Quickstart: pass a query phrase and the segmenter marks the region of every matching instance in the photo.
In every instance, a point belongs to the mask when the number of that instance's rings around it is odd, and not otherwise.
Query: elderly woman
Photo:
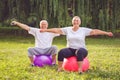
[[[65,35],[66,35],[67,41],[67,48],[61,49],[58,54],[58,71],[61,71],[62,70],[62,66],[64,58],[67,58],[72,56],[76,56],[77,57],[78,67],[79,65],[78,73],[81,73],[79,74],[83,73],[82,70],[82,66],[83,60],[88,54],[88,52],[86,48],[85,42],[85,38],[86,36],[97,35],[102,35],[113,36],[112,32],[107,32],[100,30],[96,29],[92,29],[83,27],[80,27],[81,23],[81,21],[80,17],[76,16],[74,18],[73,16],[72,22],[72,26],[61,28],[55,28],[49,29],[39,30],[42,32],[51,32],[60,34]]]

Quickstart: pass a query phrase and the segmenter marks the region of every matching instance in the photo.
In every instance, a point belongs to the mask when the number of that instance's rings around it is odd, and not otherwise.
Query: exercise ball
[[[48,66],[52,65],[52,57],[49,55],[36,55],[34,58],[34,65],[40,67],[42,67],[46,65],[50,65]]]
[[[64,59],[63,64],[64,65],[62,65],[64,70],[69,71],[78,71],[78,67],[79,68],[77,63],[77,59],[76,56],[71,56],[73,57],[66,58]],[[84,72],[88,70],[89,68],[89,62],[87,58],[84,58],[82,66],[82,71]]]

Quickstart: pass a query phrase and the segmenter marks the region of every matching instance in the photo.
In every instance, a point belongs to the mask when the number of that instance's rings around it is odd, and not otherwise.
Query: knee
[[[88,51],[86,49],[82,48],[80,48],[77,53],[77,55],[87,55],[88,53]]]
[[[59,55],[62,56],[64,55],[62,54],[66,52],[64,51],[66,50],[62,49],[58,52],[58,57]]]
[[[52,46],[53,51],[54,50],[57,50],[58,49],[57,46]]]
[[[28,48],[28,52],[31,52],[32,50],[32,48]]]
[[[88,52],[86,49],[82,48],[80,48],[77,53],[76,55],[77,57],[78,62],[79,61],[83,61],[83,59],[87,56]]]
[[[28,48],[28,56],[31,57],[33,52],[33,48]]]
[[[64,59],[63,50],[60,50],[58,53],[58,61],[63,61]]]
[[[61,49],[58,53],[58,57],[62,57],[62,59],[65,58],[67,58],[71,56],[74,56],[74,54],[72,54],[71,50],[68,48],[63,48],[65,49]]]
[[[52,46],[51,49],[51,54],[54,54],[52,55],[57,54],[58,48],[57,50],[57,46]]]
[[[58,53],[58,54],[63,56],[68,53],[68,51],[65,47],[64,49],[61,49]]]
[[[64,55],[66,51],[65,49],[61,49],[58,53],[58,61],[63,61],[64,59]]]

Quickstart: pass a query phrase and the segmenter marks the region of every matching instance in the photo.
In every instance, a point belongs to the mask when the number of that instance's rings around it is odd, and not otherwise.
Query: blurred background
[[[120,36],[120,0],[0,0],[0,35],[1,35],[4,33],[10,33],[15,34],[19,33],[20,34],[24,34],[24,31],[18,31],[19,28],[10,26],[10,22],[13,20],[15,20],[26,24],[33,27],[39,27],[39,24],[40,20],[45,19],[47,20],[49,24],[49,28],[56,27],[63,27],[72,25],[71,22],[73,16],[78,16],[80,17],[82,21],[82,25],[80,25],[84,27],[97,28],[103,30],[115,32],[116,36]]]

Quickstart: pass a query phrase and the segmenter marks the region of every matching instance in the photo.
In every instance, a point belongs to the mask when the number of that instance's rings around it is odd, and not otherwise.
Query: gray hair
[[[40,24],[43,22],[46,22],[48,24],[47,20],[42,20],[41,19]]]

